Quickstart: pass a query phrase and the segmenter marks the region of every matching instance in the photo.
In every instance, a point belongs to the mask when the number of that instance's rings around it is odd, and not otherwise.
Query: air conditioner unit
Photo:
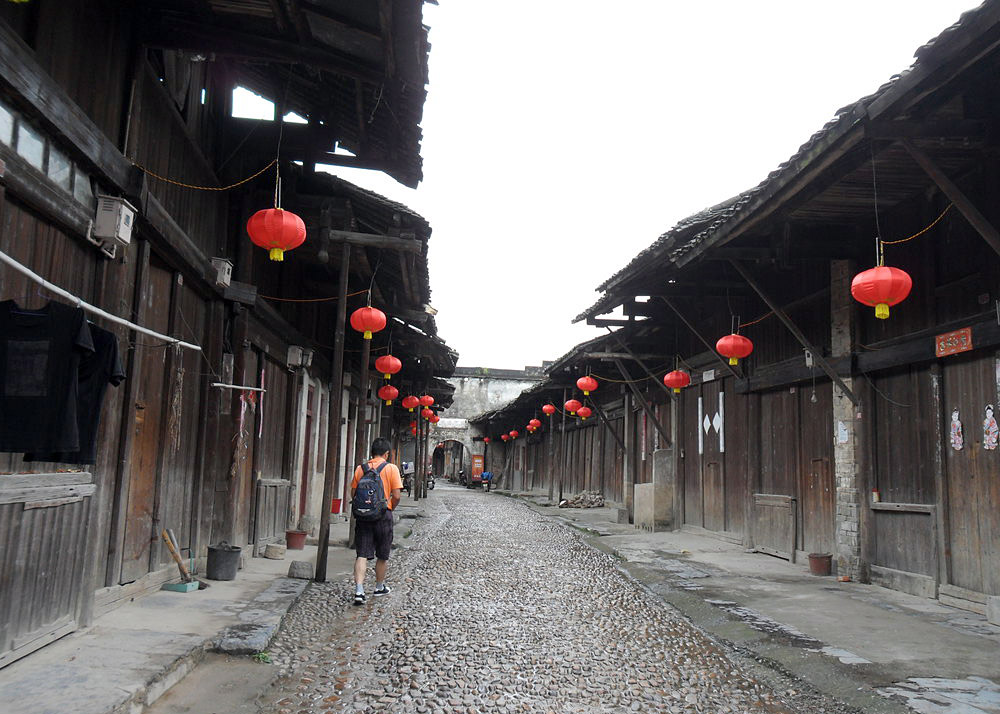
[[[112,242],[126,246],[130,244],[136,209],[122,198],[103,195],[98,195],[96,215],[91,236],[105,244]]]

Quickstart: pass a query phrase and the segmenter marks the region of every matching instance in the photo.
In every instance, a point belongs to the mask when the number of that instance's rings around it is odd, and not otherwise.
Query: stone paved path
[[[397,550],[390,568],[391,595],[354,608],[348,605],[349,583],[313,585],[288,618],[271,654],[286,673],[260,703],[261,711],[284,714],[386,711],[474,714],[480,712],[712,712],[842,712],[836,703],[796,701],[796,691],[785,690],[779,695],[760,682],[733,655],[618,570],[615,559],[584,544],[576,532],[543,517],[513,499],[445,487],[432,492],[426,518],[396,525]]]

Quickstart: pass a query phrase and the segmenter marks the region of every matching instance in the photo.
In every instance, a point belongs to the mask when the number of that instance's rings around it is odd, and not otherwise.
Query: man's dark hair
[[[381,456],[391,451],[391,443],[388,439],[381,437],[375,439],[371,446],[370,453],[371,456]]]

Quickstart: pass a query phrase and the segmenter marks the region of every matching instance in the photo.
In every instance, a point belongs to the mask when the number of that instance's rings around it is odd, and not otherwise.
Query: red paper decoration
[[[555,405],[549,404],[544,404],[542,408],[543,413],[549,416],[551,416],[555,413],[556,409]]]
[[[509,432],[509,436],[513,439],[515,439],[520,435],[518,431],[517,430],[513,430]]]
[[[484,437],[483,441],[484,441],[485,444],[489,444],[491,441],[490,437]]]
[[[402,406],[406,408],[411,412],[419,405],[419,401],[417,397],[411,395],[406,397],[402,401]]]
[[[427,419],[433,424],[437,424],[440,420],[440,417],[435,414],[431,414],[433,415]]]
[[[581,417],[582,420],[585,420],[591,416],[593,412],[589,407],[585,406],[581,406],[577,411],[577,416]]]
[[[419,398],[419,402],[421,406],[425,407],[429,407],[433,405],[435,401],[433,397],[429,395],[424,395]]]
[[[572,414],[570,415],[575,415],[582,405],[578,400],[574,399],[569,399],[564,405],[564,409]]]
[[[584,395],[589,395],[590,393],[598,388],[598,381],[589,375],[578,379],[576,383],[578,388],[582,391]]]
[[[424,408],[420,413],[422,417],[426,419],[430,419],[431,416],[434,416],[434,412],[430,409],[428,408]]]
[[[529,421],[529,425],[532,429],[536,429],[540,427],[542,425],[541,421],[536,418],[534,418]]]
[[[909,274],[898,268],[883,266],[878,266],[862,272],[853,278],[851,289],[851,293],[854,298],[865,305],[874,306],[876,318],[886,320],[889,316],[889,307],[898,304],[908,296],[912,288],[912,280]]]
[[[674,393],[680,393],[681,389],[688,386],[691,380],[689,374],[681,370],[675,370],[666,374],[663,379],[664,384],[668,387],[673,389]]]
[[[508,434],[502,434],[501,437],[502,441],[507,442],[509,438],[510,438]]]
[[[399,359],[391,355],[384,355],[379,357],[375,361],[375,366],[377,370],[383,374],[385,379],[389,380],[392,374],[396,374],[400,371],[402,364]]]
[[[380,310],[371,306],[359,308],[352,313],[350,320],[351,327],[357,331],[363,333],[363,338],[367,340],[371,339],[373,333],[380,331],[386,327],[386,315]]]
[[[299,247],[304,241],[306,236],[306,229],[303,221],[298,215],[280,208],[258,210],[247,222],[247,231],[253,243],[262,248],[269,250],[269,258],[273,261],[283,261],[283,252]]]
[[[385,385],[378,390],[378,397],[385,401],[387,406],[391,405],[392,401],[398,397],[399,392],[396,387],[389,385]]]
[[[747,338],[741,335],[735,334],[730,334],[719,339],[716,346],[717,351],[722,355],[729,358],[729,364],[734,366],[738,364],[739,359],[747,357],[753,351],[753,343]]]

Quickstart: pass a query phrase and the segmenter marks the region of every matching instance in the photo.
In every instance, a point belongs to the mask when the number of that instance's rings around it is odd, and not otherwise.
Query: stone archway
[[[451,482],[464,484],[471,470],[473,451],[470,444],[461,439],[446,438],[438,441],[433,451],[432,460],[433,471],[436,477],[446,479]]]

